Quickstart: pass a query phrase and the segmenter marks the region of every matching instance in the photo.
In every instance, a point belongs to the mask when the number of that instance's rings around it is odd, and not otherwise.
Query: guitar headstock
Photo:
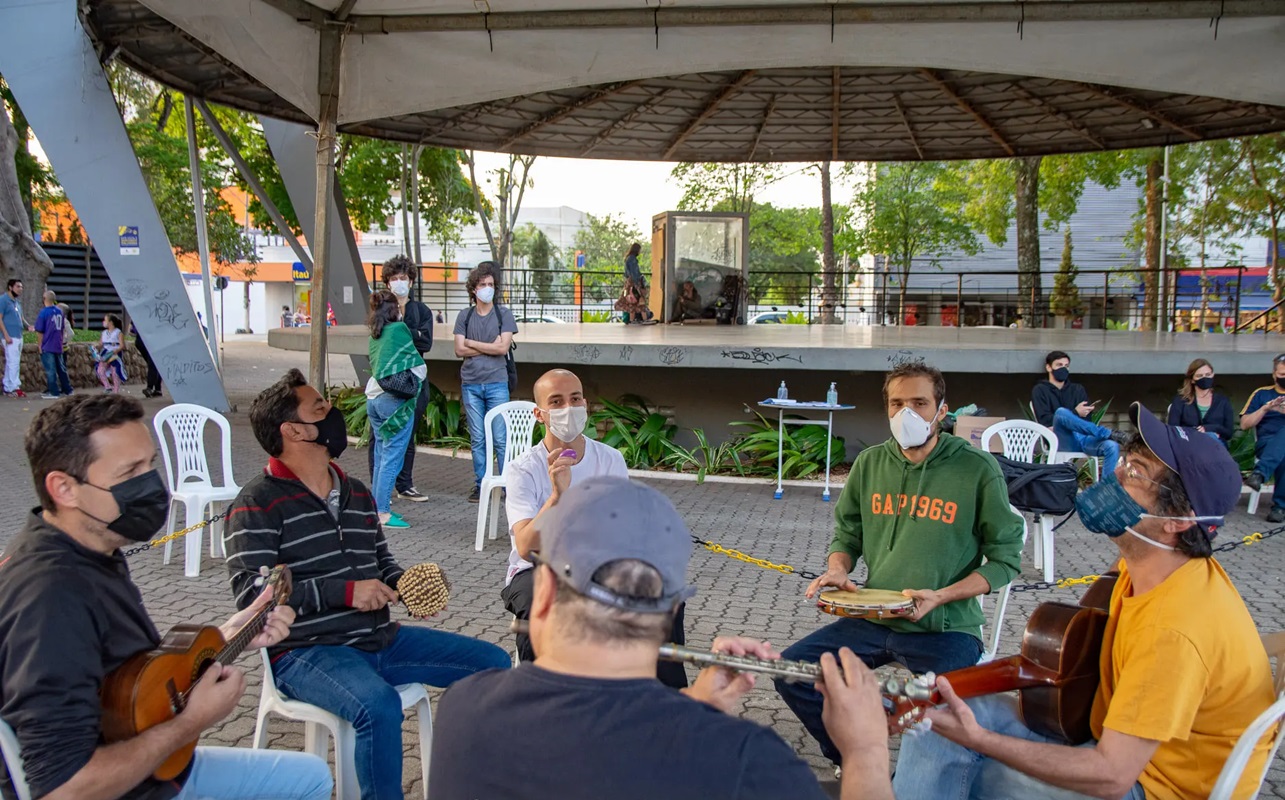
[[[292,575],[289,567],[284,564],[279,564],[270,569],[264,566],[259,569],[261,577],[256,583],[260,588],[266,586],[273,586],[274,604],[283,605],[288,601],[292,591]]]
[[[895,676],[885,678],[880,681],[884,707],[888,718],[889,735],[897,735],[923,722],[923,713],[941,701],[936,689],[936,675],[930,672],[907,678]]]

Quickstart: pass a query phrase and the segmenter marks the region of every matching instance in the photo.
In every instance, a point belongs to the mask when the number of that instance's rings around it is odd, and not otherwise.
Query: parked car
[[[528,315],[516,318],[517,323],[550,323],[565,324],[565,321],[549,315]]]

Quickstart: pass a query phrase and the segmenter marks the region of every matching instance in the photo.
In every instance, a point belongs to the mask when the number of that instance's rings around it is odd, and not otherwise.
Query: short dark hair
[[[61,471],[83,482],[86,478],[88,469],[99,457],[92,444],[90,436],[99,430],[117,427],[143,419],[144,411],[140,402],[133,398],[116,394],[78,394],[58,401],[42,410],[31,423],[26,434],[24,444],[36,491],[42,508],[51,512],[56,511],[55,503],[45,486],[45,479],[51,472]]]
[[[1195,514],[1179,475],[1165,465],[1163,476],[1157,482],[1157,507],[1155,512],[1158,516],[1177,517],[1189,517]],[[1192,522],[1189,527],[1179,533],[1176,545],[1177,550],[1185,555],[1195,558],[1208,558],[1212,556],[1212,546],[1205,528],[1200,523]],[[1149,449],[1140,435],[1135,434],[1123,446],[1121,450],[1123,456],[1134,455],[1146,455],[1155,459],[1154,453]]]
[[[1062,359],[1066,359],[1070,362],[1070,356],[1066,353],[1059,350],[1048,352],[1045,359],[1045,365],[1048,366],[1052,365],[1056,361]]]
[[[12,278],[7,281],[7,289],[12,289],[15,284],[23,283],[21,279]]]
[[[416,265],[405,254],[398,254],[391,257],[384,262],[381,272],[381,282],[386,285],[395,277],[403,274],[413,279],[417,272]]]
[[[919,377],[928,378],[931,382],[935,402],[939,407],[945,397],[946,386],[944,376],[940,370],[933,366],[927,364],[915,362],[907,362],[898,365],[886,375],[882,391],[883,402],[886,408],[888,402],[890,385],[895,380],[906,378]]]
[[[658,645],[664,643],[672,627],[673,613],[658,614],[623,611],[587,597],[574,589],[565,582],[554,578],[558,584],[554,602],[571,617],[565,632],[577,640],[604,643],[624,641],[644,641]],[[622,596],[652,599],[659,599],[663,594],[663,581],[658,569],[637,559],[621,559],[606,563],[596,571],[593,577],[594,582]]]
[[[487,260],[479,263],[469,274],[466,281],[466,287],[471,301],[476,301],[476,290],[481,280],[489,275],[494,279],[497,296],[500,288],[500,267],[493,261]]]
[[[299,399],[296,390],[309,384],[299,369],[291,368],[279,380],[264,390],[255,398],[250,407],[249,417],[256,439],[264,450],[272,457],[281,456],[284,444],[280,428],[284,422],[298,422]]]

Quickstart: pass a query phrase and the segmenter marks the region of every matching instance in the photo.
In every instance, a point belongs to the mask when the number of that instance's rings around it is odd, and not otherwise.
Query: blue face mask
[[[1224,518],[1206,516],[1170,517],[1150,514],[1128,494],[1113,473],[1082,491],[1076,496],[1076,510],[1081,521],[1090,532],[1104,534],[1114,539],[1128,533],[1157,548],[1171,550],[1175,548],[1157,542],[1133,529],[1143,518],[1180,520],[1221,524]]]

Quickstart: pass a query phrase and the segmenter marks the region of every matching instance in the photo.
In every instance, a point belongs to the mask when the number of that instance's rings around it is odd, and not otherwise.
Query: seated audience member
[[[189,764],[174,781],[157,781],[152,775],[171,755],[232,714],[245,691],[245,676],[241,667],[213,664],[194,685],[181,712],[133,737],[108,744],[103,738],[101,689],[107,676],[136,655],[155,649],[162,639],[144,606],[121,548],[149,540],[164,525],[170,494],[153,465],[157,450],[139,401],[117,394],[76,395],[48,406],[33,419],[24,444],[41,506],[27,513],[23,529],[7,544],[0,567],[0,715],[16,734],[31,797],[49,800],[183,800],[234,799],[329,800],[333,784],[325,761],[307,753],[200,746]],[[246,585],[243,609],[218,627],[228,640],[272,599],[272,590]],[[265,629],[250,642],[251,649],[278,644],[290,634],[295,611],[285,606],[270,611]]]
[[[1097,406],[1097,402],[1091,404],[1083,386],[1069,380],[1070,357],[1063,351],[1053,351],[1047,354],[1045,368],[1048,378],[1035,385],[1032,394],[1032,406],[1037,421],[1055,432],[1059,441],[1059,451],[1081,452],[1091,456],[1100,456],[1103,460],[1103,475],[1114,471],[1119,455],[1119,444],[1129,438],[1127,434],[1107,428],[1090,421],[1089,417]]]
[[[932,732],[902,739],[894,786],[899,800],[938,800],[949,797],[1025,800],[1089,796],[1105,798],[1191,800],[1207,798],[1240,734],[1274,701],[1272,672],[1257,629],[1239,593],[1212,553],[1212,539],[1240,496],[1240,471],[1226,449],[1209,437],[1165,425],[1135,402],[1129,416],[1140,434],[1127,443],[1115,480],[1100,481],[1079,494],[1076,503],[1080,520],[1090,532],[1107,535],[1120,572],[1109,600],[1109,615],[1099,657],[1100,683],[1092,704],[1090,724],[1094,741],[1079,747],[1062,744],[1029,730],[1019,718],[1016,697],[1002,694],[961,701],[944,678],[937,679],[945,706],[928,712]],[[1241,799],[1253,796],[1271,745],[1266,736],[1255,749],[1234,796]]]
[[[654,679],[657,650],[671,628],[673,611],[693,591],[685,581],[692,548],[687,527],[670,502],[657,490],[613,476],[579,480],[534,521],[540,544],[529,623],[537,660],[506,672],[489,672],[460,681],[443,695],[436,714],[429,793],[436,800],[603,800],[782,800],[821,800],[826,797],[808,766],[773,731],[731,715],[734,705],[754,685],[754,676],[717,667],[704,669],[691,687],[676,693]],[[843,800],[890,800],[886,722],[877,681],[854,654],[843,649],[841,674],[831,653],[822,657],[827,724],[847,766],[841,788]],[[769,645],[748,639],[716,639],[715,651],[776,659]]]
[[[1267,521],[1274,523],[1285,522],[1285,489],[1281,488],[1285,478],[1285,426],[1285,353],[1273,359],[1273,384],[1254,390],[1241,413],[1240,427],[1244,430],[1254,429],[1256,437],[1255,454],[1257,459],[1254,469],[1245,479],[1245,484],[1257,492],[1270,477],[1274,479],[1276,488]]]
[[[1168,409],[1168,425],[1194,428],[1217,438],[1226,445],[1234,432],[1234,415],[1230,402],[1226,396],[1213,390],[1215,373],[1211,363],[1201,357],[1192,361],[1187,369],[1183,383]]]
[[[227,524],[227,560],[234,598],[240,607],[253,600],[253,582],[261,567],[284,563],[293,569],[293,591],[290,602],[298,617],[288,637],[271,650],[275,683],[284,696],[320,707],[352,723],[356,732],[355,762],[357,781],[363,797],[402,798],[402,705],[395,686],[413,682],[442,687],[480,671],[510,666],[509,658],[497,645],[419,625],[401,625],[391,619],[390,605],[398,601],[397,585],[403,571],[389,551],[370,490],[333,464],[348,444],[343,415],[308,384],[298,370],[292,369],[255,399],[248,413],[257,440],[270,457],[265,471],[249,482],[234,501]]]

